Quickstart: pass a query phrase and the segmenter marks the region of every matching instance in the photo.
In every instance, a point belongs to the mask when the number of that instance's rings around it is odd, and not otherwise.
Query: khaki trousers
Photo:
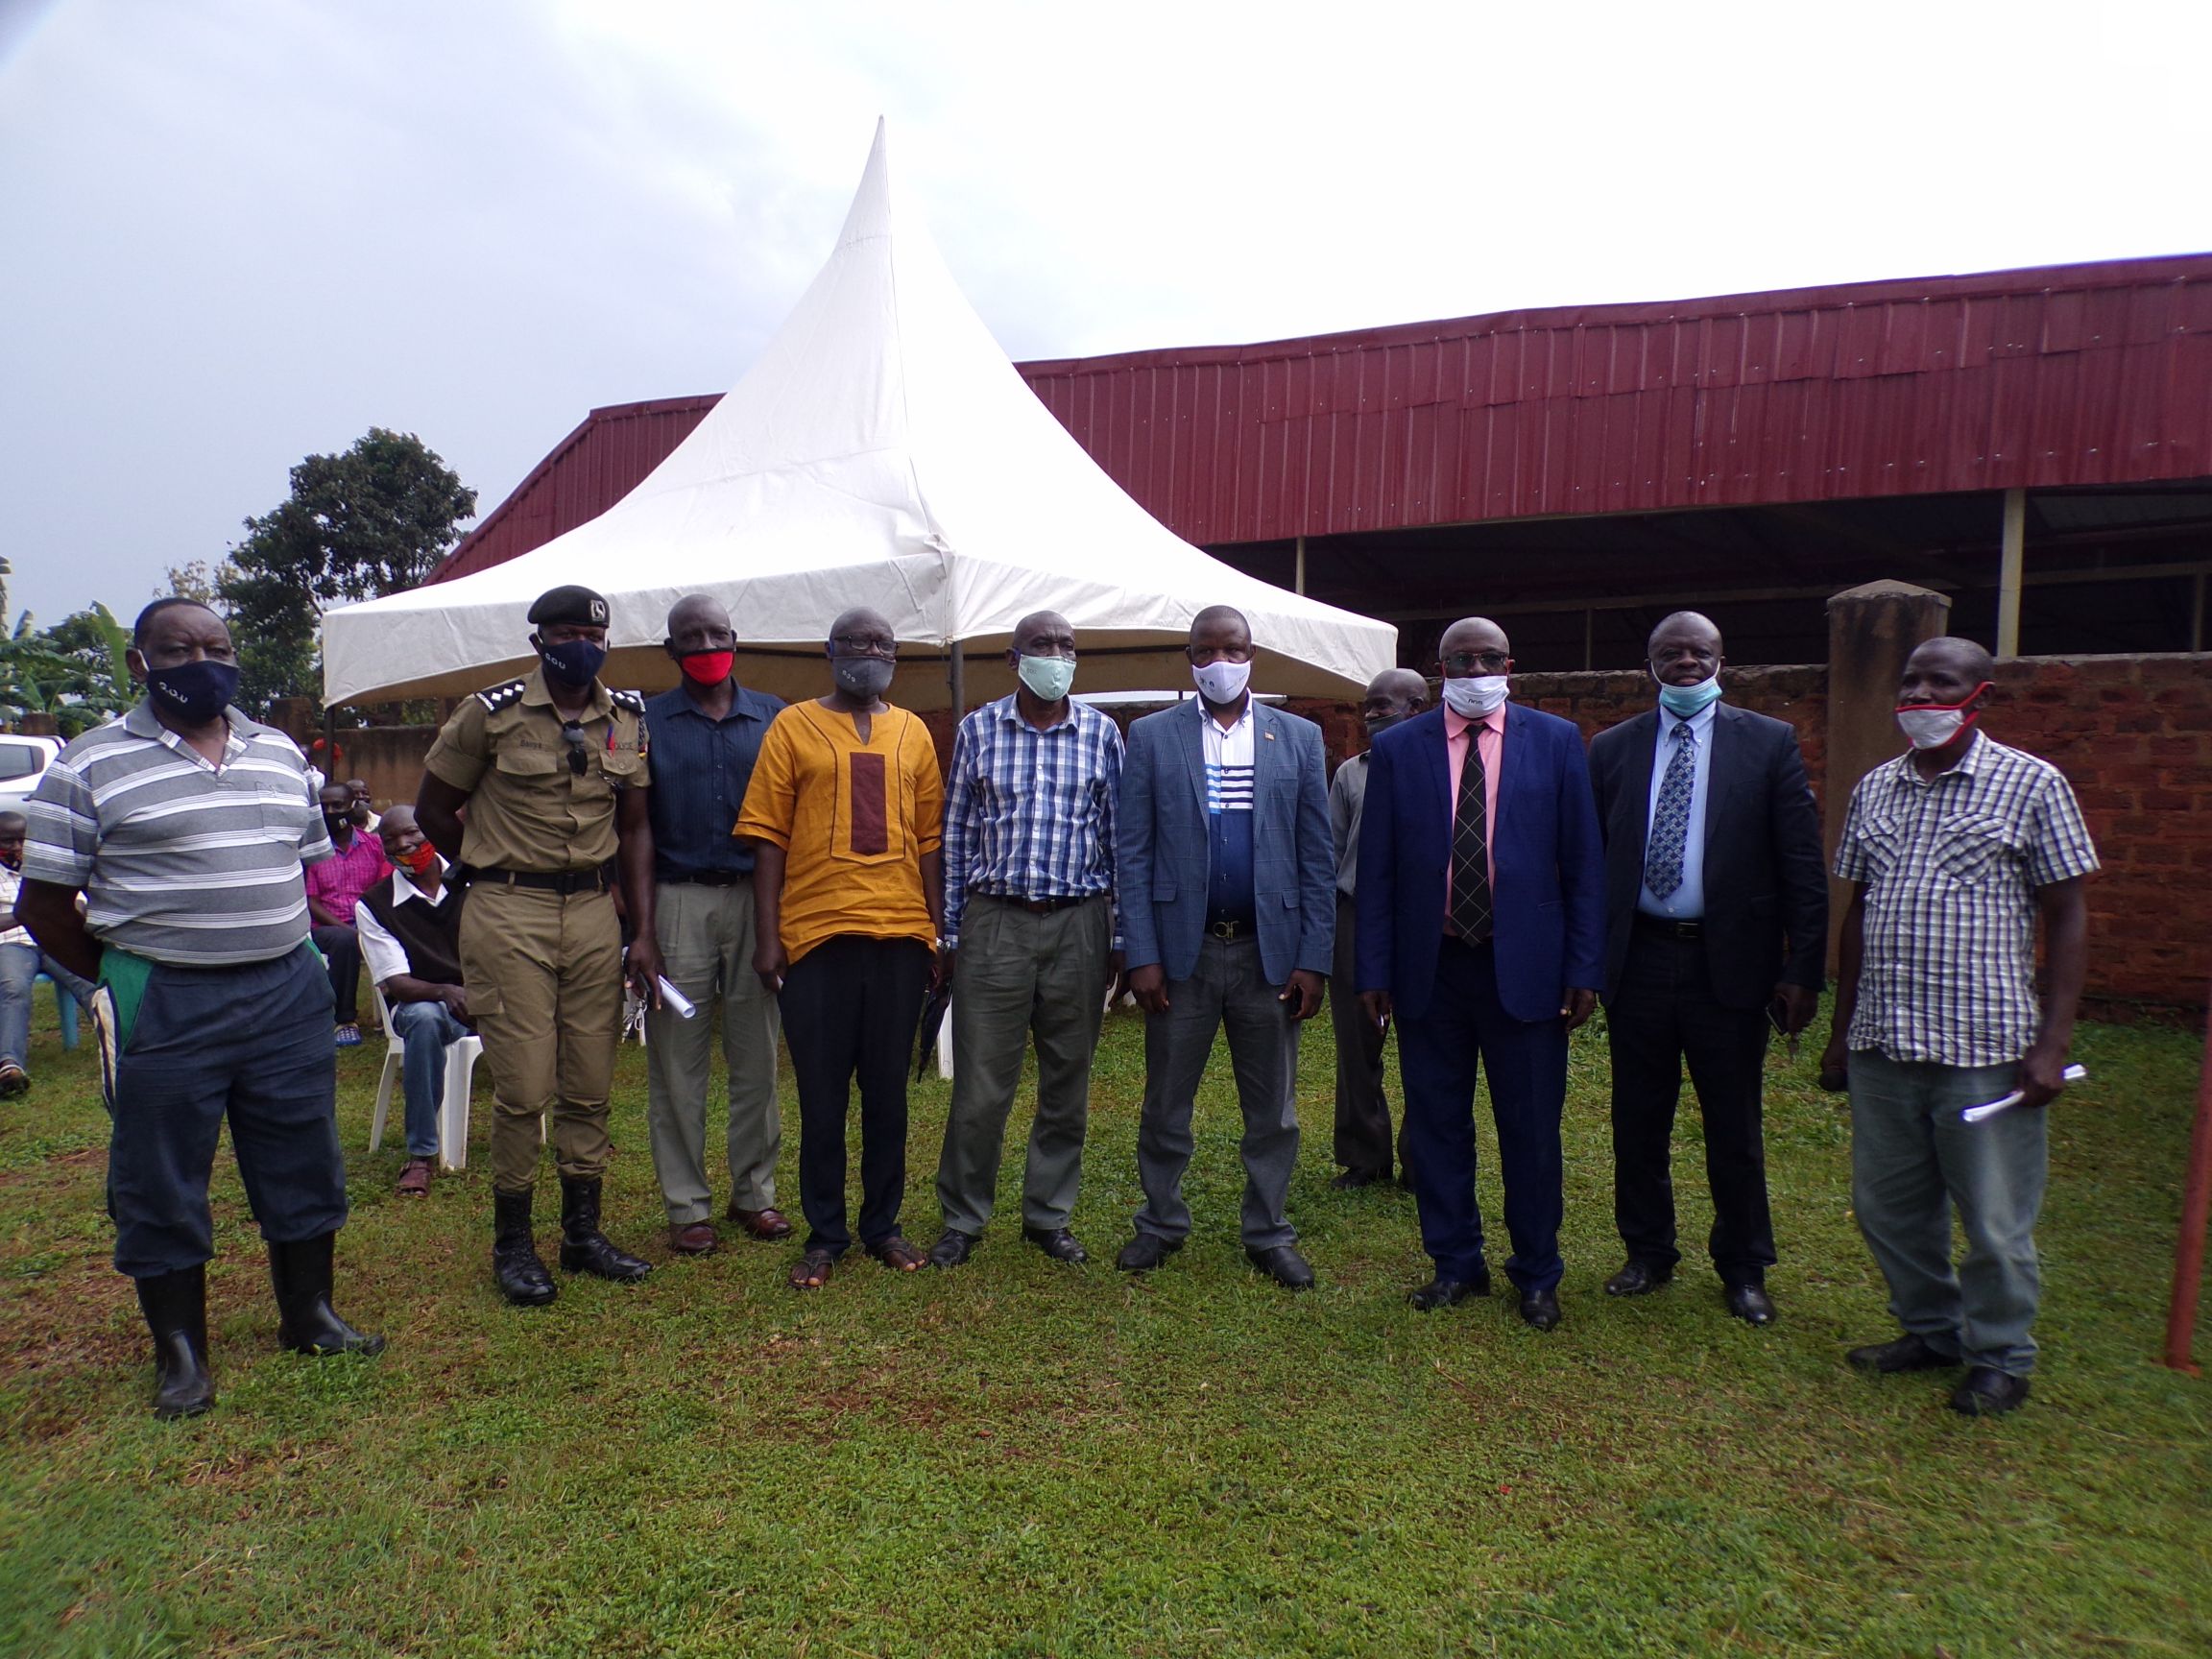
[[[722,1045],[727,1070],[727,1153],[733,1208],[755,1211],[773,1207],[781,1131],[777,1088],[778,1008],[752,967],[756,937],[754,890],[750,880],[721,887],[690,883],[658,884],[656,935],[666,975],[697,1009],[687,1021],[666,1006],[648,1011],[649,1127],[653,1159],[670,1224],[678,1228],[711,1218],[714,1187],[706,1163],[706,1138],[716,1003],[720,1004]]]
[[[620,932],[612,894],[597,891],[568,895],[486,883],[471,889],[462,915],[460,941],[465,985],[493,1079],[495,1102],[492,1140],[494,1189],[509,1193],[532,1190],[542,1136],[541,1120],[549,1110],[557,1166],[564,1178],[591,1179],[603,1175],[609,1158],[608,1103],[623,1002]]]

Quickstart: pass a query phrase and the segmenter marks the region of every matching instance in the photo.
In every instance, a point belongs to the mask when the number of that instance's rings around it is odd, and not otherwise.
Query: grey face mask
[[[895,662],[876,658],[832,658],[833,679],[840,690],[854,698],[872,701],[881,696],[891,684],[895,671]]]

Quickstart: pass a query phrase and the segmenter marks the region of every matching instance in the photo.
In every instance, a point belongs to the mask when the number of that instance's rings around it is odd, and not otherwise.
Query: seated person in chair
[[[336,855],[308,867],[305,879],[312,941],[326,962],[334,998],[337,1046],[359,1046],[358,986],[361,953],[353,921],[358,901],[371,886],[388,878],[392,869],[378,842],[359,830],[366,808],[357,808],[345,783],[327,783],[320,792],[320,808]]]
[[[83,1002],[92,987],[47,955],[15,916],[28,823],[22,812],[0,808],[0,1098],[17,1096],[29,1091],[28,1044],[35,982],[40,973],[52,978],[61,994]]]
[[[392,1027],[404,1043],[403,1073],[406,1161],[396,1190],[403,1196],[426,1195],[440,1148],[439,1120],[449,1046],[469,1034],[468,997],[463,985],[458,931],[465,891],[445,881],[445,863],[421,832],[412,805],[397,803],[380,818],[379,834],[391,872],[362,894],[353,915],[361,954],[389,1006]]]

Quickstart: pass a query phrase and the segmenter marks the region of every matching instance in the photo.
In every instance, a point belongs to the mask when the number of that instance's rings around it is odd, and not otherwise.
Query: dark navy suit
[[[1506,1269],[1523,1293],[1551,1289],[1562,1275],[1557,1238],[1562,1207],[1561,1124],[1568,1042],[1559,1013],[1567,989],[1600,987],[1605,926],[1603,860],[1583,744],[1573,722],[1508,704],[1492,838],[1494,934],[1475,947],[1445,936],[1444,919],[1453,815],[1444,709],[1438,708],[1380,734],[1371,752],[1357,879],[1357,982],[1360,989],[1390,992],[1400,1033],[1408,1177],[1418,1198],[1425,1246],[1442,1279],[1472,1280],[1483,1265],[1482,1223],[1475,1193],[1473,1103],[1479,1065],[1489,1080],[1513,1251]]]

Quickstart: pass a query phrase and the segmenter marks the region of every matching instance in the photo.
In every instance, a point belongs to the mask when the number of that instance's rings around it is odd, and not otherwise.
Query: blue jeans
[[[1890,1287],[1890,1310],[1906,1332],[1920,1334],[1938,1352],[1957,1353],[1965,1363],[2024,1377],[2032,1371],[2036,1347],[2029,1332],[2039,1304],[2039,1264],[2032,1233],[2047,1184],[2047,1111],[2015,1109],[1973,1125],[1960,1120],[1960,1109],[2003,1096],[2015,1087],[2017,1065],[1971,1068],[1894,1061],[1875,1050],[1853,1050],[1848,1059],[1853,1124],[1853,1200],[1860,1227]],[[1951,1259],[1953,1207],[1968,1242],[1965,1257],[1955,1272]]]
[[[392,1024],[404,1043],[403,1076],[406,1148],[409,1158],[435,1158],[440,1150],[438,1117],[443,1098],[448,1046],[469,1033],[443,1001],[396,1002],[389,1007]]]
[[[35,945],[0,944],[0,1061],[22,1066],[27,1062],[35,979],[41,971],[52,976],[61,991],[82,1002],[91,989],[84,980],[43,955]]]

